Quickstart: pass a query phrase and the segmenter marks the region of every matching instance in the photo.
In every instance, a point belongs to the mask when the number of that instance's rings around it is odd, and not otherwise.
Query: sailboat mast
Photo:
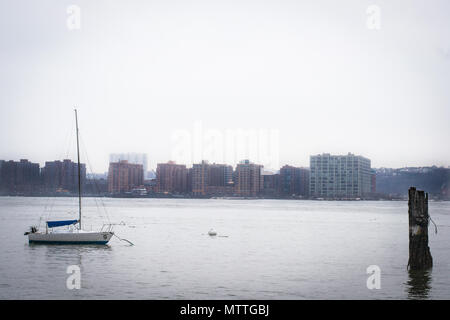
[[[77,156],[78,164],[77,162],[78,180],[78,188],[79,208],[79,227],[81,231],[81,176],[80,161],[79,142],[79,133],[78,124],[77,113],[77,109],[75,109],[76,130],[77,144]]]

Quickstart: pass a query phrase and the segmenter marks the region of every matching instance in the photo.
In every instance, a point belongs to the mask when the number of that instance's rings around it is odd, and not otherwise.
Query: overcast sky
[[[266,1],[230,0],[180,1],[167,0],[129,1],[36,1],[2,0],[0,4],[0,160],[27,158],[35,162],[73,157],[73,107],[77,105],[83,142],[94,172],[107,171],[109,153],[128,152],[144,152],[148,154],[150,169],[167,160],[185,161],[186,156],[175,159],[180,153],[180,134],[185,141],[191,133],[192,143],[182,142],[182,147],[195,149],[195,136],[201,126],[200,144],[214,136],[223,139],[238,130],[264,132],[257,145],[271,143],[266,151],[282,164],[309,166],[309,155],[325,152],[336,154],[351,152],[371,158],[373,167],[450,165],[450,1],[299,1],[272,0]],[[374,28],[372,11],[366,12],[371,4],[380,9],[379,29]],[[71,4],[80,7],[80,29],[76,28],[73,12],[66,12]],[[193,150],[192,161],[206,156]],[[233,162],[232,158],[224,156],[224,162]]]

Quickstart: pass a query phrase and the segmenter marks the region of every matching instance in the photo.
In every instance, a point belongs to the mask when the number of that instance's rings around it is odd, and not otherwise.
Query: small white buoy
[[[217,233],[214,229],[210,229],[208,232],[208,235],[212,236],[216,236],[217,234]]]

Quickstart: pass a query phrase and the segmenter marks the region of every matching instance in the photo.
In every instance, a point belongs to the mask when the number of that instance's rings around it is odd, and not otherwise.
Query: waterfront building
[[[169,161],[168,163],[161,163],[157,164],[156,178],[157,184],[157,192],[162,193],[171,193],[180,194],[187,193],[189,189],[187,184],[188,180],[188,170],[185,165],[177,164],[173,161]]]
[[[0,189],[6,192],[15,193],[30,192],[35,190],[39,186],[40,182],[40,169],[39,164],[30,162],[26,159],[22,159],[19,161],[12,161],[14,160],[0,162]]]
[[[232,166],[223,164],[215,164],[215,163],[208,166],[208,175],[207,179],[208,187],[227,187],[232,186],[233,182],[232,178],[233,170]]]
[[[108,192],[108,181],[107,177],[105,178],[87,178],[82,189],[83,194],[88,195],[106,195]]]
[[[130,163],[126,160],[122,160],[118,162],[112,162],[109,164],[108,179],[108,192],[114,194],[118,194],[126,192],[130,192],[134,188],[139,187],[143,185],[143,164],[138,164]]]
[[[127,163],[134,164],[140,164],[143,166],[143,179],[149,177],[144,175],[148,175],[148,157],[146,153],[112,153],[114,154],[110,154],[109,159],[110,163],[117,163],[123,160],[125,160],[129,162]]]
[[[192,193],[197,196],[212,195],[222,196],[225,195],[231,195],[233,192],[233,178],[232,180],[233,170],[231,166],[223,164],[209,164],[206,160],[199,164],[194,164],[192,168]]]
[[[45,166],[42,170],[42,177],[44,185],[45,190],[53,192],[59,190],[63,190],[67,191],[74,192],[78,190],[78,164],[68,159],[64,159],[63,161],[55,160],[57,161],[49,161],[45,162]],[[80,164],[81,183],[83,187],[86,177],[86,168],[85,164]]]
[[[203,161],[199,164],[193,164],[192,170],[191,171],[192,187],[192,191],[193,195],[199,196],[206,195],[207,191],[208,181],[208,171],[209,165],[207,161]]]
[[[233,192],[233,170],[231,166],[223,164],[210,164],[206,161],[202,161],[202,163],[193,165],[192,170],[192,193],[197,196],[212,195],[231,195]]]
[[[234,190],[236,195],[241,196],[249,196],[254,197],[259,195],[263,187],[262,165],[253,164],[249,160],[245,160],[237,164],[235,174],[235,185]]]
[[[323,154],[310,157],[310,193],[312,197],[321,198],[358,198],[370,194],[371,190],[371,163],[369,159],[349,153],[348,155],[332,155],[324,153]]]
[[[233,175],[233,170],[232,166],[223,164],[214,164],[209,165],[208,169],[207,182],[207,194],[211,195],[220,196],[232,195],[234,190]]]
[[[274,197],[278,197],[280,194],[280,174],[276,173],[269,172],[265,172],[262,174],[263,180],[263,188],[262,192],[264,196]]]
[[[297,196],[308,197],[309,193],[310,174],[309,169],[285,165],[280,170],[280,191],[282,195],[287,196]]]

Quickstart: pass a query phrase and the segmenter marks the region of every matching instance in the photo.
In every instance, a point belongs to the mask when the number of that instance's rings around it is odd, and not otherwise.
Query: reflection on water
[[[103,256],[103,259],[108,256],[102,255],[102,253],[106,253],[112,250],[111,245],[97,245],[93,244],[85,245],[58,245],[34,244],[29,244],[25,244],[26,249],[33,251],[37,251],[41,253],[45,257],[45,261],[58,261],[58,263],[64,263],[68,265],[77,265],[83,268],[83,259],[88,259],[93,256]]]
[[[408,270],[409,278],[406,284],[407,286],[408,299],[428,299],[431,288],[430,284],[432,279],[431,274],[431,269],[423,271],[416,271]]]

